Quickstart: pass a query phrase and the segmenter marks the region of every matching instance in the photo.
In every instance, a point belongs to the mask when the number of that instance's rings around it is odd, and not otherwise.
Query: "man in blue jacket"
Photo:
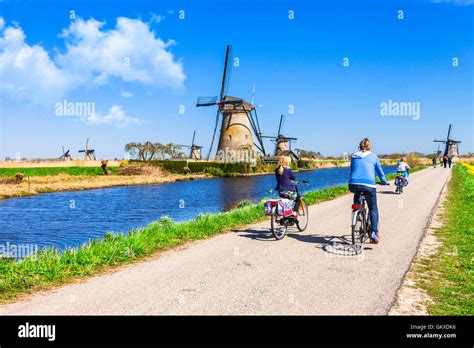
[[[377,155],[371,152],[371,144],[369,139],[365,138],[359,144],[359,151],[353,154],[351,160],[349,186],[349,190],[354,193],[354,204],[358,204],[360,201],[360,193],[364,192],[366,200],[368,205],[372,230],[370,238],[370,243],[377,244],[379,241],[378,219],[379,221],[376,193],[376,183],[375,179],[377,175],[383,185],[388,185],[387,181],[378,157]]]

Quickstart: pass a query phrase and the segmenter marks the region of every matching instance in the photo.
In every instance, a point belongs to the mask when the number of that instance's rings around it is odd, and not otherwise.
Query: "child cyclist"
[[[295,216],[299,208],[300,204],[300,200],[296,192],[295,184],[297,184],[295,175],[294,174],[290,167],[291,159],[287,156],[280,156],[278,162],[278,166],[275,170],[277,184],[275,188],[276,191],[279,192],[280,197],[294,200],[295,202],[293,211]]]
[[[403,186],[407,186],[408,184],[408,178],[409,172],[411,169],[411,167],[406,163],[404,158],[402,157],[399,162],[397,162],[396,166],[397,174],[402,174],[404,178]]]

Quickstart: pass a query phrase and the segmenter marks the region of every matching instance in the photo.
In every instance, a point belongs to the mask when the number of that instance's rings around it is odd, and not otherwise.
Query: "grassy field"
[[[442,218],[443,222],[442,227],[436,230],[435,234],[442,244],[434,255],[421,261],[414,268],[417,285],[426,290],[434,302],[428,305],[428,313],[434,315],[474,315],[474,265],[473,261],[474,245],[474,165],[458,164],[453,169],[453,176],[448,185],[448,193]]]
[[[52,175],[65,174],[73,176],[79,176],[88,175],[86,176],[105,175],[100,167],[37,167],[35,168],[0,168],[0,177],[9,177],[13,178],[16,173],[21,173],[27,176],[48,176]],[[112,173],[116,173],[119,167],[107,167]]]
[[[107,233],[104,237],[83,245],[79,248],[62,251],[50,248],[40,250],[36,255],[20,261],[0,257],[0,301],[8,301],[25,292],[46,289],[69,282],[73,280],[102,272],[121,264],[130,263],[149,255],[175,247],[189,241],[199,240],[253,223],[265,220],[263,205],[245,202],[235,209],[228,212],[211,215],[199,215],[194,220],[177,223],[166,217],[162,218],[144,228],[130,231],[127,235]],[[348,192],[347,185],[306,192],[304,197],[308,204],[312,204],[333,199]]]

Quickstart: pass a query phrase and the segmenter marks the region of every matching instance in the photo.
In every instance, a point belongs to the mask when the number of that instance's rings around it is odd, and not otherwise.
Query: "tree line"
[[[140,160],[165,159],[167,158],[172,159],[180,159],[185,158],[185,154],[182,150],[182,146],[177,144],[172,143],[164,144],[147,141],[148,142],[141,143],[131,142],[125,145],[125,152],[126,152]]]

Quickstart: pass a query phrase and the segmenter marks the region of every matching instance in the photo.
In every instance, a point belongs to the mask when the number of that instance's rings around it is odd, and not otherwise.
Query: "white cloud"
[[[151,13],[151,16],[150,23],[158,24],[163,21],[166,17],[161,15],[158,15],[154,13]]]
[[[132,93],[128,91],[122,90],[121,92],[121,96],[125,98],[128,98],[133,97],[133,93]]]
[[[79,19],[71,23],[68,29],[63,30],[62,36],[67,40],[67,52],[57,57],[57,62],[61,67],[75,72],[96,84],[105,84],[112,78],[117,78],[130,82],[136,82],[157,87],[181,87],[185,78],[182,63],[176,60],[169,49],[175,42],[171,40],[166,42],[157,37],[147,24],[137,19],[118,17],[115,29],[107,30],[101,30],[105,23],[91,19],[86,21]]]
[[[40,45],[35,45],[31,46],[25,43],[25,36],[21,28],[11,26],[2,31],[0,38],[0,76],[2,76],[0,83],[0,93],[8,95],[19,101],[30,100],[38,104],[51,104],[60,98],[74,87],[75,83],[74,79],[68,71],[58,68],[50,58],[47,52]]]
[[[93,85],[102,86],[113,80],[144,84],[151,87],[174,88],[182,87],[185,77],[182,63],[169,51],[174,41],[165,42],[156,36],[155,32],[150,29],[149,25],[140,20],[118,17],[115,29],[103,30],[104,23],[92,19],[88,20],[78,19],[62,32],[61,36],[66,40],[66,51],[53,57],[39,44],[33,45],[26,44],[24,31],[18,25],[6,26],[4,19],[0,18],[0,93],[17,100],[28,100],[37,104],[52,105],[72,91],[81,87]]]
[[[93,124],[112,124],[119,127],[122,127],[135,124],[140,124],[142,121],[138,118],[127,116],[125,112],[122,107],[123,106],[118,105],[114,105],[109,108],[108,114],[103,115],[96,113],[93,115],[83,119],[86,123]]]

